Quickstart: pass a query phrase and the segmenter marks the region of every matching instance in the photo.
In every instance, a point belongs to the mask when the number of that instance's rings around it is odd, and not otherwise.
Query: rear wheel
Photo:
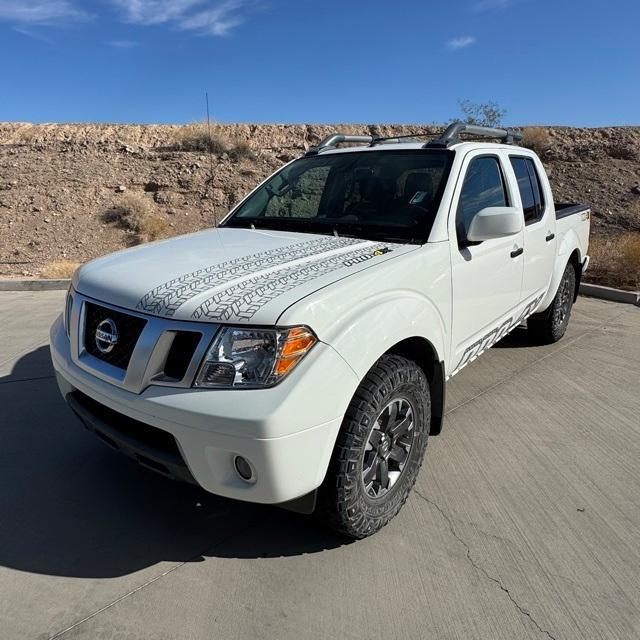
[[[388,523],[400,510],[412,489],[424,457],[430,425],[430,402],[429,387],[425,374],[417,364],[400,356],[385,354],[367,374],[355,394],[349,406],[336,443],[326,478],[320,490],[317,514],[330,527],[353,538],[363,538],[376,532]]]
[[[575,296],[576,278],[576,272],[573,263],[569,262],[566,267],[559,285],[558,290],[549,308],[542,313],[532,315],[527,322],[527,326],[530,337],[538,344],[550,344],[559,341],[566,331],[570,317]]]

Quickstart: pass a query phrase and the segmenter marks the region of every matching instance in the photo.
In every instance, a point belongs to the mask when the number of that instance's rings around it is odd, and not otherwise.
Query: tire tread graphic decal
[[[240,257],[193,271],[156,287],[143,296],[136,306],[137,309],[154,315],[170,317],[174,315],[178,308],[196,296],[212,288],[241,277],[247,276],[265,269],[295,260],[312,257],[329,251],[364,243],[363,239],[343,238],[329,236],[273,249],[246,256]]]
[[[546,294],[541,294],[526,305],[520,314],[515,320],[511,317],[505,320],[499,325],[492,328],[488,333],[466,348],[459,362],[452,372],[449,377],[454,375],[484,352],[495,344],[528,318],[538,306]]]
[[[256,276],[213,295],[202,303],[192,314],[192,318],[221,321],[240,320],[249,320],[261,308],[276,298],[291,290],[312,280],[342,268],[346,268],[393,250],[394,245],[379,243],[349,252],[318,260],[302,266],[298,265],[284,268],[273,273]]]

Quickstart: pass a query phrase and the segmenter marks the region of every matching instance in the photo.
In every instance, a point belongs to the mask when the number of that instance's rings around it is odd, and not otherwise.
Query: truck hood
[[[302,298],[337,281],[416,249],[415,245],[396,244],[313,234],[230,228],[219,228],[121,251],[88,263],[75,274],[73,287],[82,294],[114,305],[152,315],[193,321],[274,324],[285,309]]]

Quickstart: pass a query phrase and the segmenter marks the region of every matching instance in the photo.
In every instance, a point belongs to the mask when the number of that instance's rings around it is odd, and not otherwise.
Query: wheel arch
[[[576,272],[576,288],[574,294],[574,303],[577,298],[579,286],[582,274],[583,259],[577,235],[572,229],[565,237],[560,245],[556,261],[547,293],[542,301],[536,310],[536,313],[543,313],[549,308],[556,294],[566,267],[569,263],[573,264]]]
[[[424,372],[429,383],[431,398],[431,420],[430,435],[437,435],[441,433],[443,424],[445,401],[445,372],[444,363],[438,356],[436,349],[430,341],[420,336],[413,336],[399,341],[384,353],[402,356],[416,363]]]
[[[575,248],[571,254],[569,258],[568,263],[573,264],[575,270],[576,278],[575,288],[573,302],[575,303],[577,299],[579,291],[580,284],[582,276],[583,268],[584,263],[579,248]]]

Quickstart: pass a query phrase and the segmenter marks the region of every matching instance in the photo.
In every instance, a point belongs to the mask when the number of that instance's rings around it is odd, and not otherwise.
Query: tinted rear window
[[[522,202],[525,224],[531,224],[541,219],[544,212],[544,202],[541,185],[533,162],[530,158],[518,157],[510,157],[511,164],[515,173]]]

